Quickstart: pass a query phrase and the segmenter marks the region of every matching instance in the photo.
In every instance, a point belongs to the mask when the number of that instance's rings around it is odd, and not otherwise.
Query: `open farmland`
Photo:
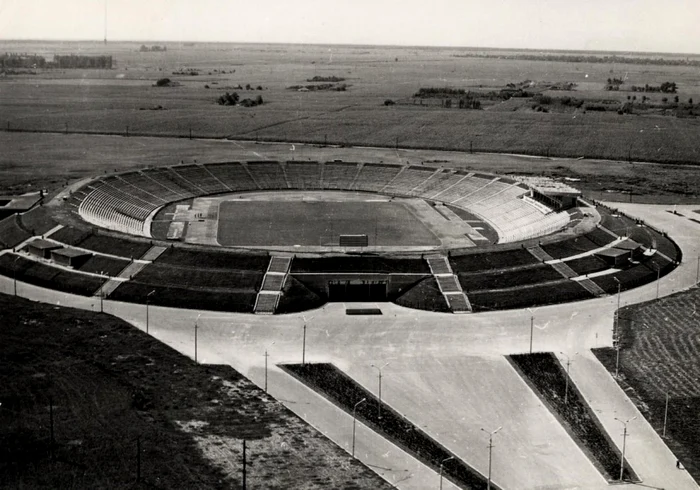
[[[588,101],[626,101],[625,87],[675,81],[683,104],[690,98],[700,101],[700,68],[692,66],[656,66],[624,64],[550,62],[456,57],[470,52],[456,49],[320,46],[246,45],[226,44],[183,46],[173,44],[165,53],[138,53],[138,43],[88,44],[79,46],[85,53],[108,51],[116,57],[116,69],[48,71],[34,75],[13,75],[0,79],[0,129],[98,132],[189,136],[190,129],[195,136],[380,146],[486,151],[575,157],[696,163],[700,155],[695,140],[700,124],[696,117],[617,114],[612,112],[543,113],[528,109],[506,110],[498,104],[484,110],[463,110],[414,105],[411,98],[422,87],[451,87],[474,91],[496,90],[525,80],[575,83],[572,91],[552,91],[556,97],[569,96]],[[287,88],[317,77],[343,76],[346,91],[298,91]],[[243,98],[263,97],[265,103],[256,107],[224,106],[216,104],[216,97],[235,90]],[[54,44],[7,45],[16,51],[59,52],[78,49],[78,44]],[[619,92],[604,91],[607,78],[625,75],[626,81]],[[168,76],[177,86],[154,87],[155,80]],[[665,94],[651,93],[649,103],[659,103]],[[383,104],[389,99],[398,103],[390,107]]]

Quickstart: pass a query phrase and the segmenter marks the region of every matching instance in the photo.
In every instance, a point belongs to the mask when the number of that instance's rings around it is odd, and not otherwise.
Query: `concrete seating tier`
[[[203,193],[209,194],[213,194],[225,192],[229,192],[231,189],[226,186],[203,167],[196,165],[190,165],[188,166],[182,166],[172,167],[172,170],[182,178],[202,189]]]
[[[337,162],[329,162],[324,165],[324,172],[322,182],[322,187],[325,189],[349,189],[358,173],[359,168],[359,164],[355,163]]]
[[[255,180],[262,189],[287,189],[288,187],[284,172],[281,165],[277,162],[251,162],[247,164],[248,169]]]
[[[290,188],[297,189],[321,189],[321,165],[316,162],[287,162],[286,167],[286,173]]]
[[[257,185],[245,167],[240,162],[230,162],[228,163],[218,163],[204,165],[207,170],[233,191],[242,190],[249,190],[258,189]]]
[[[373,192],[377,192],[390,182],[398,173],[402,168],[396,165],[374,164],[369,165],[363,165],[355,181],[354,189]]]

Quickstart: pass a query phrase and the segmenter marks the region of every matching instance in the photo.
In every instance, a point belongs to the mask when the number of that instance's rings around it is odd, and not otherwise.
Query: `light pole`
[[[699,255],[697,260],[696,277],[696,283],[699,284],[700,284],[700,257]]]
[[[664,417],[663,430],[662,437],[666,438],[666,431],[668,414],[669,402],[669,393],[666,393],[665,400],[665,406]]]
[[[381,366],[378,366],[374,364],[370,365],[374,368],[377,369],[378,373],[378,419],[382,420],[381,419],[382,392],[382,369],[391,363],[387,362]]]
[[[502,426],[490,432],[482,428],[480,429],[489,435],[489,443],[488,447],[489,451],[488,473],[487,486],[487,490],[491,490],[491,477],[492,461],[493,437],[496,433],[502,429]]]
[[[17,283],[16,272],[17,274],[16,262],[22,257],[18,255],[14,260],[13,263],[13,278],[14,292],[14,296],[17,296]]]
[[[569,376],[571,360],[569,356],[563,352],[559,353],[566,357],[566,377],[565,398],[564,396],[565,405],[568,404],[568,396]],[[574,355],[578,354],[577,353],[577,352],[573,354]]]
[[[149,331],[149,304],[150,296],[154,294],[156,291],[155,289],[146,295],[146,333],[150,332]]]
[[[616,417],[615,420],[623,424],[624,428],[623,435],[623,443],[621,456],[620,471],[620,475],[619,480],[621,481],[623,480],[624,466],[625,454],[626,446],[627,428],[627,424],[638,417],[635,416],[631,418],[624,421]]]
[[[359,405],[366,401],[366,398],[363,398],[363,399],[356,403],[353,408],[353,419],[352,440],[352,457],[354,457],[355,451],[356,428],[356,410]]]
[[[99,292],[100,302],[100,312],[103,313],[104,309],[103,305],[105,293],[104,292],[104,283],[100,288]],[[103,276],[107,275],[106,272],[101,270],[99,273],[102,277]]]
[[[443,486],[443,464],[446,462],[454,459],[454,456],[450,456],[450,457],[443,459],[440,464],[439,473],[439,489],[442,490]]]
[[[307,327],[306,323],[304,323],[303,328],[303,334],[302,353],[302,367],[305,366],[305,351],[306,331]]]
[[[529,308],[526,309],[531,313],[530,320],[530,330],[529,349],[529,353],[532,354],[533,350],[533,346],[534,324],[534,312],[537,308],[533,309]]]
[[[266,348],[264,353],[265,363],[264,389],[265,393],[267,393],[268,387],[268,358],[269,356],[268,351],[269,345],[268,348]],[[275,342],[271,342],[270,346],[274,345]]]
[[[302,352],[302,367],[305,366],[305,354],[306,334],[307,324],[313,317],[308,318],[308,319],[304,316],[302,314],[303,321],[304,319],[303,330]]]
[[[660,277],[660,266],[657,265],[657,271],[656,290],[656,298],[657,300],[659,299],[659,295]]]
[[[197,317],[195,321],[194,328],[194,358],[196,364],[198,361],[197,353],[198,345],[198,321],[201,315],[201,312]]]
[[[618,286],[617,301],[617,309],[615,313],[614,330],[616,354],[615,377],[617,380],[619,377],[619,369],[620,347],[619,319],[620,302],[621,292],[621,282],[617,278],[613,276],[613,279],[617,282]]]

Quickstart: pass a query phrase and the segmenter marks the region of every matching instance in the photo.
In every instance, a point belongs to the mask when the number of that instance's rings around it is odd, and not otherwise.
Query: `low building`
[[[614,248],[621,250],[630,251],[630,258],[633,260],[637,260],[641,258],[644,252],[644,249],[642,245],[635,241],[630,239],[627,239],[615,245]]]
[[[47,240],[39,239],[31,242],[27,245],[27,252],[32,255],[42,258],[46,259],[50,259],[52,251],[61,248],[61,245]]]
[[[65,266],[76,268],[80,267],[92,257],[91,253],[76,249],[70,248],[59,248],[61,249],[51,250],[51,259],[58,264]]]
[[[618,268],[628,264],[632,255],[631,251],[629,250],[614,248],[608,248],[598,251],[594,255],[602,259],[611,267]]]

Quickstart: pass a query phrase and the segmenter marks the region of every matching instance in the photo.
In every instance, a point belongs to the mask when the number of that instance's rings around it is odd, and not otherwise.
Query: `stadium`
[[[196,305],[204,309],[263,314],[296,312],[319,307],[328,302],[392,302],[403,306],[439,312],[463,313],[528,307],[600,297],[643,285],[670,272],[681,259],[677,246],[660,231],[608,209],[587,203],[573,187],[542,178],[514,178],[443,167],[372,163],[251,161],[153,168],[101,176],[65,190],[57,201],[4,221],[2,243],[15,252],[2,255],[1,268],[5,274],[27,282],[73,293],[121,301],[174,306]]]
[[[287,406],[398,488],[427,488],[437,472],[447,488],[510,488],[573,485],[592,488],[647,482],[671,456],[661,439],[648,442],[651,427],[630,436],[631,454],[624,455],[613,429],[622,409],[632,414],[628,400],[589,349],[618,343],[618,320],[609,323],[623,296],[633,302],[659,295],[660,280],[682,264],[681,249],[660,226],[656,215],[651,223],[589,200],[568,184],[541,177],[488,174],[454,166],[331,161],[279,161],[259,160],[152,167],[107,174],[79,181],[30,209],[0,221],[0,271],[5,277],[5,289],[28,298],[109,313],[126,320],[198,362],[231,365],[280,400],[297,400]],[[503,426],[501,458],[492,469],[490,435],[487,461],[478,425]],[[351,413],[353,431],[350,443],[346,425]],[[546,440],[532,430],[547,427]],[[519,457],[526,446],[531,457]]]

